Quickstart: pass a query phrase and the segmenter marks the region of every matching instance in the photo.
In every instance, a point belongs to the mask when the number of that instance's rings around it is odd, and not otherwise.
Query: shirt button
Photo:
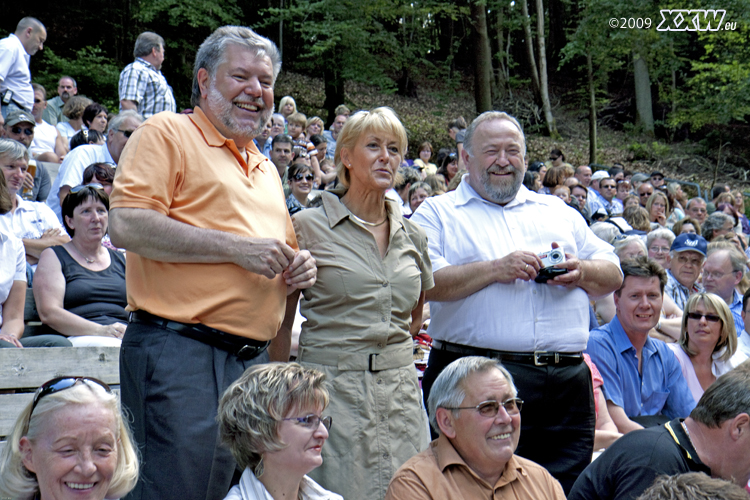
[[[538,293],[536,292],[538,291],[534,290],[531,292],[535,295]]]
[[[378,348],[382,348],[383,346],[383,344],[382,343],[378,343],[377,346]]]
[[[383,415],[381,415],[380,420],[382,422],[384,422],[386,419],[387,418]]]
[[[386,322],[386,317],[382,317],[381,320],[381,322]]]
[[[389,454],[386,452],[384,453],[383,454],[383,459],[387,459],[389,458]]]
[[[377,384],[380,385],[382,384],[382,379],[377,379]]]
[[[384,281],[382,284],[383,287],[387,287],[389,284],[389,282],[388,281]]]

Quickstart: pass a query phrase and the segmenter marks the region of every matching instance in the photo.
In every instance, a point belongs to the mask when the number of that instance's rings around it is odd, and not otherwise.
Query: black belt
[[[479,348],[443,341],[433,340],[432,345],[434,349],[466,355],[487,357],[504,361],[511,361],[539,366],[554,365],[566,366],[569,365],[577,365],[583,362],[583,356],[581,352],[573,353],[567,353],[543,351],[537,351],[525,353],[501,351],[489,349]]]
[[[165,329],[169,329],[181,335],[231,353],[243,360],[250,360],[261,354],[271,342],[262,342],[238,336],[199,324],[188,324],[174,321],[154,315],[145,311],[140,310],[129,313],[129,323],[139,323],[155,325]]]

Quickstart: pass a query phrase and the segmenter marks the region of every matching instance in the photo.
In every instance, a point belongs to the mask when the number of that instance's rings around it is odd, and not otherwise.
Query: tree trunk
[[[529,65],[531,69],[532,83],[532,87],[535,98],[539,104],[541,102],[540,81],[534,53],[533,37],[531,32],[528,8],[528,0],[521,0],[523,22],[527,51],[529,59]]]
[[[492,109],[491,86],[491,79],[492,67],[490,46],[487,27],[486,8],[486,3],[482,0],[472,2],[471,7],[472,22],[475,33],[475,100],[477,113],[481,113]]]
[[[335,119],[335,108],[339,105],[344,103],[345,94],[344,91],[344,81],[341,80],[335,58],[330,58],[324,66],[324,77],[325,101],[323,106],[327,111],[327,128],[331,125]]]
[[[504,33],[503,26],[504,16],[502,8],[496,8],[496,28],[497,50],[497,54],[496,58],[497,63],[497,67],[495,71],[495,84],[497,91],[497,97],[501,97],[505,95],[505,91],[506,81],[505,77],[504,50]]]
[[[556,128],[554,117],[552,113],[548,90],[547,69],[544,29],[544,17],[543,0],[536,0],[537,14],[538,43],[539,61],[540,92],[545,119],[550,137],[558,140],[560,136]]]
[[[587,53],[587,68],[588,76],[589,98],[589,139],[590,143],[589,150],[589,164],[596,164],[597,140],[597,117],[595,91],[595,87],[591,49]]]
[[[636,125],[642,126],[645,132],[653,134],[654,130],[654,123],[650,84],[649,71],[645,60],[635,50],[633,54],[634,60],[634,74],[637,112]]]

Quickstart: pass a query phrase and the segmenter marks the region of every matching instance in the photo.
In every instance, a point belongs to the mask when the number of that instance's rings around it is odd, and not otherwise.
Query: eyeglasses
[[[103,185],[102,185],[98,183],[90,183],[92,184],[82,185],[76,186],[70,189],[70,193],[77,193],[82,190],[86,188],[103,189]]]
[[[642,197],[648,197],[652,195],[654,193],[652,192],[646,192],[642,193],[639,193],[639,196]]]
[[[32,414],[39,401],[45,396],[59,392],[74,386],[81,381],[88,382],[92,382],[102,387],[109,393],[111,393],[110,387],[103,381],[90,377],[58,377],[44,383],[35,393],[31,410],[30,415]]]
[[[733,274],[738,271],[733,271],[730,273],[716,272],[704,271],[703,275],[705,280],[705,278],[712,279],[716,279],[718,280],[729,274]]]
[[[299,182],[303,180],[310,182],[314,179],[314,175],[308,175],[296,174],[293,178],[294,180]]]
[[[132,130],[126,130],[118,129],[117,131],[122,133],[126,138],[130,138],[134,131]]]
[[[670,249],[669,247],[653,247],[649,250],[652,251],[654,253],[667,253],[671,250]]]
[[[500,406],[503,406],[508,415],[515,415],[520,413],[524,401],[519,398],[511,398],[501,402],[491,400],[485,401],[475,406],[465,407],[444,407],[445,409],[452,410],[472,409],[478,411],[482,417],[493,418],[498,414]]]
[[[30,136],[31,136],[35,133],[34,132],[33,128],[23,128],[15,126],[11,128],[12,133],[16,134],[20,134],[22,131],[25,135]]]
[[[703,317],[709,322],[715,323],[721,321],[721,319],[718,315],[699,313],[695,312],[687,313],[688,318],[693,320],[700,321]]]
[[[616,189],[616,185],[602,185],[601,188],[604,189]]]
[[[332,423],[332,417],[330,416],[322,417],[312,414],[302,417],[284,418],[283,421],[295,421],[297,424],[309,429],[317,429],[321,422],[322,422],[327,431],[331,429]]]

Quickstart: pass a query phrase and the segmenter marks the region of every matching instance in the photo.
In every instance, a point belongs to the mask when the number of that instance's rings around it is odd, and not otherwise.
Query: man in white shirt
[[[108,127],[108,139],[105,145],[83,145],[76,148],[68,154],[63,162],[53,183],[46,203],[52,210],[61,222],[62,216],[61,208],[62,202],[72,188],[81,184],[83,180],[83,170],[93,163],[107,163],[116,167],[121,153],[131,134],[143,121],[143,117],[131,110],[122,112],[110,121]]]
[[[27,262],[33,271],[43,250],[51,246],[61,245],[70,239],[62,225],[57,219],[52,211],[43,203],[24,200],[18,193],[22,191],[29,159],[28,151],[21,143],[8,139],[0,139],[0,171],[5,178],[12,201],[12,207],[11,211],[0,217],[0,229],[21,239],[25,248]]]
[[[2,111],[0,118],[0,125],[4,124],[4,119],[10,110],[16,108],[31,111],[33,104],[33,91],[31,85],[31,76],[29,67],[30,57],[43,48],[47,36],[46,29],[40,21],[32,17],[25,17],[18,23],[15,33],[0,41],[0,99]]]
[[[425,228],[436,286],[426,294],[431,306],[431,321],[428,331],[434,341],[423,383],[425,400],[438,373],[454,360],[471,354],[498,358],[513,375],[527,403],[518,454],[545,466],[567,491],[592,457],[594,418],[591,376],[581,354],[588,340],[589,297],[603,296],[619,288],[623,277],[612,247],[593,235],[581,216],[557,197],[538,195],[521,186],[525,171],[525,139],[518,121],[506,114],[492,111],[481,114],[466,130],[462,155],[468,171],[456,191],[426,199],[410,219]],[[544,284],[534,279],[545,275],[540,252],[550,252],[555,246],[565,250],[565,261],[554,266],[565,271]]]
[[[39,161],[56,163],[60,163],[68,151],[68,145],[56,127],[43,120],[43,116],[48,105],[46,98],[46,91],[43,86],[35,83],[32,86],[34,90],[34,104],[32,110],[32,114],[35,120],[34,137],[29,150],[33,158]]]

